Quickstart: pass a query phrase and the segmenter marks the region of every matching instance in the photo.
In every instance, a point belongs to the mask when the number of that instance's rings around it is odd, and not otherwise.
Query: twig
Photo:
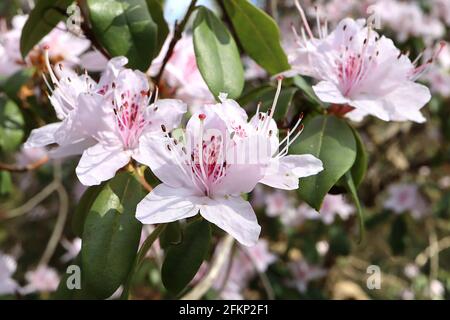
[[[158,86],[165,68],[169,60],[173,53],[175,47],[177,43],[181,38],[186,25],[191,15],[195,9],[196,4],[197,0],[192,0],[183,19],[179,24],[175,21],[174,32],[173,37],[171,41],[167,52],[164,58],[160,70],[155,78],[155,82]]]
[[[2,170],[12,172],[24,172],[31,171],[37,169],[48,162],[49,161],[49,157],[48,156],[44,156],[44,157],[35,162],[28,164],[24,166],[19,166],[14,164],[10,164],[0,163],[0,170]]]
[[[218,255],[214,260],[208,273],[193,289],[181,298],[181,300],[198,300],[211,288],[215,281],[218,277],[224,265],[229,258],[234,241],[234,238],[228,235],[224,238],[221,251]]]
[[[415,262],[419,267],[423,267],[433,255],[437,254],[440,252],[450,248],[450,236],[448,237],[442,238],[442,239],[438,241],[436,245],[430,246],[428,247],[423,251],[416,257]],[[437,251],[434,251],[436,247],[437,247]]]
[[[40,260],[39,265],[47,265],[54,253],[63,233],[65,224],[67,219],[68,212],[69,206],[69,200],[67,192],[63,186],[59,183],[56,189],[59,197],[59,208],[58,217],[53,231],[46,248]]]

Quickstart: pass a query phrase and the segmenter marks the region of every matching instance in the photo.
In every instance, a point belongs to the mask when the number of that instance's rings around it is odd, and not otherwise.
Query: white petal
[[[253,246],[257,244],[261,229],[257,221],[255,213],[253,209],[248,201],[244,201],[241,197],[237,196],[238,197],[231,197],[212,199],[208,199],[208,204],[200,206],[200,212],[203,217],[228,233],[245,246]]]
[[[282,158],[282,162],[286,163],[288,166],[292,167],[292,172],[299,178],[306,177],[317,174],[323,170],[323,164],[321,160],[312,155],[308,154],[302,155],[290,155]]]
[[[98,144],[84,151],[79,163],[76,169],[76,173],[81,183],[88,186],[97,185],[104,181],[108,180],[115,176],[116,172],[130,161],[130,156],[125,152],[120,149],[108,147],[99,143]]]
[[[329,81],[322,81],[317,84],[318,85],[313,86],[313,89],[318,98],[322,101],[327,103],[342,104],[346,104],[350,101],[345,97],[344,97],[340,90],[339,90],[335,84]]]
[[[183,116],[187,110],[187,105],[183,101],[175,99],[160,99],[154,104],[147,108],[145,116],[149,122],[147,131],[160,131],[162,123],[166,128],[166,130],[170,131],[179,126],[180,123]]]
[[[199,198],[192,195],[192,190],[181,188],[173,188],[164,184],[160,184],[155,188],[137,205],[136,218],[144,224],[152,224],[165,223],[187,218],[194,216],[198,213],[198,206],[194,203],[198,202]]]
[[[32,148],[43,147],[51,144],[56,143],[55,133],[61,126],[62,122],[57,122],[32,130],[31,133],[24,146],[26,148]]]
[[[363,112],[374,116],[380,119],[385,121],[389,121],[389,114],[386,110],[383,99],[381,98],[362,97],[358,97],[351,101],[349,105]]]
[[[82,154],[85,150],[93,146],[97,143],[94,139],[90,138],[86,138],[70,144],[58,146],[54,148],[49,151],[49,155],[50,157],[55,159],[62,158],[70,156]]]

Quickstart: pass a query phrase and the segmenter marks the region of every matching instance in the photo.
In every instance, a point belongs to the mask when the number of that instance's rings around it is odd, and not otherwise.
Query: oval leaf
[[[24,120],[21,112],[18,106],[12,101],[0,96],[0,151],[5,152],[15,151],[22,141],[24,134],[23,130],[24,124]]]
[[[267,71],[272,75],[288,70],[290,67],[286,55],[283,50],[280,43],[280,34],[279,29],[275,21],[263,11],[246,0],[228,0],[223,2],[227,13],[233,25],[241,44],[248,55]]]
[[[22,56],[25,57],[41,39],[47,35],[56,25],[66,17],[65,12],[74,0],[39,0],[30,14],[23,28],[20,41],[20,48]]]
[[[230,33],[227,29],[214,13],[203,7],[199,7],[197,15],[194,24],[193,37],[196,59],[198,67],[202,76],[212,93],[217,97],[222,92],[227,93],[229,97],[233,99],[239,97],[242,92],[244,85],[244,73],[238,49],[235,42]]]
[[[324,170],[317,175],[302,179],[299,190],[300,197],[316,210],[320,209],[324,197],[332,187],[352,166],[355,161],[356,155],[356,142],[352,131],[346,122],[333,116],[319,116],[312,119],[305,124],[305,128],[297,143],[292,149],[293,153],[298,154],[311,154],[320,159],[323,163]]]
[[[211,232],[209,223],[203,219],[202,220],[191,222],[184,231],[183,241],[177,245],[173,245],[169,247],[162,267],[162,278],[164,286],[172,293],[177,294],[187,286],[194,277],[205,258],[209,249],[211,240]]]
[[[108,52],[113,56],[126,56],[129,60],[129,67],[138,69],[144,72],[148,70],[152,59],[155,56],[157,49],[158,28],[149,12],[146,0],[88,0],[87,3],[92,26],[95,36]]]
[[[356,130],[352,128],[353,133],[355,138],[357,149],[357,153],[355,161],[351,169],[352,178],[356,188],[360,185],[363,180],[367,170],[368,164],[368,156],[363,143],[362,139]]]
[[[182,242],[182,235],[180,223],[177,221],[173,221],[175,222],[168,223],[166,227],[161,234],[159,238],[160,242],[161,249],[165,249],[172,245],[176,245]]]
[[[158,0],[146,0],[148,8],[153,20],[157,25],[158,30],[157,39],[157,49],[155,50],[153,58],[155,58],[159,53],[164,44],[165,41],[169,33],[169,27],[164,17],[163,8],[161,2]]]
[[[97,196],[103,188],[104,184],[100,185],[94,186],[88,188],[83,194],[79,201],[74,213],[72,220],[72,230],[77,237],[82,237],[84,225],[87,216],[93,203]]]
[[[135,217],[136,204],[144,197],[145,193],[139,182],[129,172],[122,172],[105,184],[92,204],[84,225],[82,248],[82,267],[86,282],[90,289],[99,298],[106,298],[112,295],[125,280],[134,262],[140,239],[142,225]]]

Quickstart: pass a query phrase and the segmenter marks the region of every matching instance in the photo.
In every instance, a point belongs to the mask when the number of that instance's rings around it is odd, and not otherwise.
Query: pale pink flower
[[[417,277],[420,273],[420,269],[419,268],[416,264],[410,263],[408,263],[404,268],[404,273],[408,278],[413,279]]]
[[[316,243],[316,249],[320,256],[324,256],[328,253],[329,249],[329,242],[325,240],[322,240]]]
[[[17,267],[17,263],[13,257],[0,252],[0,296],[3,295],[14,294],[19,288],[17,282],[13,279],[13,275],[15,272]]]
[[[433,16],[441,19],[448,25],[446,26],[450,26],[450,0],[430,0],[431,6],[432,7],[431,12]]]
[[[325,102],[340,105],[349,106],[355,109],[347,114],[352,120],[359,121],[366,115],[372,115],[386,121],[402,121],[409,120],[424,123],[425,119],[419,111],[431,98],[428,88],[420,84],[414,82],[428,67],[432,60],[427,61],[424,65],[418,67],[405,55],[400,52],[391,40],[383,36],[379,36],[374,30],[365,26],[365,20],[355,20],[348,18],[340,22],[334,31],[328,34],[325,27],[318,29],[319,38],[314,37],[301,7],[297,5],[304,23],[304,30],[301,36],[297,36],[297,49],[289,54],[292,70],[287,74],[299,74],[309,76],[319,81],[313,88],[319,99]]]
[[[289,262],[288,267],[294,279],[287,281],[288,285],[295,287],[299,292],[304,293],[306,292],[309,282],[317,280],[322,278],[327,275],[327,270],[322,268],[318,266],[308,264],[306,261],[302,260],[301,261]]]
[[[72,260],[77,257],[81,250],[82,242],[80,238],[75,238],[71,241],[65,238],[61,239],[61,244],[64,248],[66,251],[66,253],[60,257],[60,260],[64,263],[66,263]]]
[[[271,193],[266,196],[266,214],[270,217],[274,217],[283,215],[284,212],[293,206],[292,199],[287,196],[286,192],[278,191]]]
[[[174,91],[175,98],[181,99],[191,106],[197,106],[214,101],[214,98],[203,79],[197,66],[194,49],[192,36],[185,33],[177,43],[171,56],[165,68],[162,78],[170,91]],[[161,67],[163,60],[166,55],[172,36],[169,35],[159,55],[153,61],[149,71],[150,76],[156,76]]]
[[[244,75],[246,80],[254,80],[264,78],[268,76],[267,72],[252,59],[246,56],[242,59],[243,61],[244,71]]]
[[[421,194],[417,185],[413,184],[397,184],[389,187],[388,192],[388,197],[384,203],[384,207],[391,210],[396,213],[399,214],[406,212],[410,212],[412,216],[416,219],[420,219],[427,214],[427,205],[425,200]]]
[[[413,291],[410,289],[406,289],[401,292],[401,299],[404,300],[413,300],[415,299],[415,295],[414,291]]]
[[[446,43],[446,45],[441,51],[438,57],[433,65],[431,65],[428,71],[424,76],[424,80],[426,80],[430,85],[432,92],[437,93],[444,97],[450,97],[450,50],[449,43]],[[428,52],[425,56],[427,60],[432,57],[432,53]]]
[[[333,223],[337,214],[342,220],[347,220],[350,215],[354,214],[355,208],[351,205],[347,203],[342,195],[335,195],[327,194],[324,199],[322,205],[319,212],[305,204],[302,204],[298,209],[298,214],[306,219],[320,219],[324,223],[328,225]]]
[[[34,270],[26,272],[25,277],[27,282],[26,286],[21,289],[21,293],[26,295],[31,293],[38,292],[44,292],[46,293],[54,291],[57,289],[59,282],[59,277],[55,269],[49,267],[44,265],[40,265]]]
[[[92,67],[93,71],[97,71],[101,70],[98,66],[106,66],[106,60],[101,54],[96,51],[88,51],[91,45],[90,41],[83,37],[79,37],[67,31],[65,24],[61,22],[47,35],[38,44],[28,55],[24,60],[20,52],[20,39],[23,27],[28,17],[27,15],[17,15],[12,20],[12,30],[2,30],[0,37],[0,75],[9,76],[16,72],[24,67],[32,65],[30,59],[33,55],[40,54],[38,51],[47,46],[52,48],[50,59],[59,61],[69,66],[80,65],[84,67]]]
[[[143,224],[153,224],[164,223],[191,217],[199,212],[207,220],[213,223],[230,234],[241,243],[248,246],[255,245],[259,237],[260,229],[254,212],[249,202],[242,199],[240,194],[251,192],[255,186],[262,178],[269,161],[269,155],[262,153],[259,158],[252,158],[256,161],[248,161],[238,158],[244,154],[248,154],[254,144],[268,147],[269,141],[263,139],[257,140],[248,138],[237,141],[229,138],[226,124],[216,113],[212,111],[210,106],[206,106],[199,112],[193,115],[187,124],[185,137],[182,142],[174,138],[163,126],[164,137],[153,136],[141,142],[141,154],[138,160],[150,167],[153,172],[163,183],[158,186],[138,204],[136,216]]]
[[[431,299],[435,300],[439,300],[443,299],[445,293],[445,289],[444,284],[440,281],[435,279],[431,281],[427,290],[427,294],[429,295]]]
[[[21,166],[25,166],[34,163],[47,157],[47,151],[43,148],[38,147],[36,148],[25,148],[23,145],[20,150],[15,156],[17,165]]]

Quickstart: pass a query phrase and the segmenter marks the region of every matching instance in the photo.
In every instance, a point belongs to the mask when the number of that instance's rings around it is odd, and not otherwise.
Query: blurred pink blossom
[[[26,295],[31,293],[38,292],[42,292],[46,293],[54,291],[57,289],[59,282],[59,277],[55,269],[49,267],[45,265],[40,265],[34,270],[26,272],[25,277],[27,282],[26,286],[21,289],[21,293]]]
[[[15,272],[17,267],[17,263],[13,257],[5,254],[0,251],[0,296],[3,295],[14,294],[19,288],[17,282],[13,279],[13,275]]]
[[[406,212],[410,212],[412,216],[416,219],[420,219],[427,214],[427,205],[425,200],[419,191],[419,187],[414,184],[408,184],[404,183],[402,184],[396,184],[389,187],[388,192],[388,197],[384,203],[384,207],[393,211],[398,214]]]

